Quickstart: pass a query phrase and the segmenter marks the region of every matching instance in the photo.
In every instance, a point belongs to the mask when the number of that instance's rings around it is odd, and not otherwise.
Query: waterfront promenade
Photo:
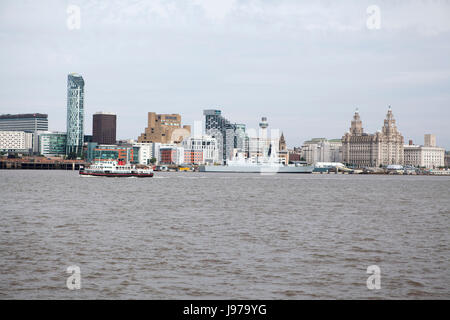
[[[61,170],[79,170],[80,166],[87,165],[83,160],[66,160],[59,158],[38,157],[34,157],[12,158],[0,157],[0,169],[27,169],[48,170],[52,170],[56,169]]]

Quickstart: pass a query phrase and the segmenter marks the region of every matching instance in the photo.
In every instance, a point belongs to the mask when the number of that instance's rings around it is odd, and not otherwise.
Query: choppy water
[[[406,299],[450,299],[450,198],[450,177],[308,175],[280,175],[192,173],[156,173],[153,179],[115,178],[80,178],[76,172],[1,170],[0,175],[0,298],[47,298],[202,299],[318,299],[371,298]],[[66,288],[67,266],[76,265],[81,268],[81,290],[70,290]],[[368,290],[366,268],[377,264],[381,270],[381,290]]]

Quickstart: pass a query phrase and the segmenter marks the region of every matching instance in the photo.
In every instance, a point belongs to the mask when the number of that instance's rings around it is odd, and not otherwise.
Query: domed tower
[[[382,130],[384,134],[389,135],[387,136],[397,133],[396,121],[395,120],[393,115],[391,106],[389,106],[386,118],[384,121],[384,125]]]
[[[353,119],[351,123],[350,133],[354,135],[362,135],[363,133],[362,121],[361,121],[359,113],[359,109],[357,108],[354,115]]]
[[[404,138],[398,130],[396,125],[396,121],[393,115],[391,106],[389,106],[384,125],[382,129],[381,141],[379,142],[380,158],[380,163],[384,165],[403,165],[404,161]]]

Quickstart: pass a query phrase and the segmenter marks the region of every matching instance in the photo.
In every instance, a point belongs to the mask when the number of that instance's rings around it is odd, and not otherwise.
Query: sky
[[[381,128],[390,104],[405,142],[411,139],[418,144],[423,144],[423,134],[436,133],[438,145],[450,149],[450,0],[357,0],[353,1],[243,0],[111,0],[107,1],[89,0],[0,0],[0,113],[47,113],[49,117],[49,130],[66,131],[67,75],[73,72],[81,74],[85,81],[85,134],[92,133],[92,115],[99,110],[117,113],[117,135],[119,139],[137,139],[147,125],[147,112],[180,113],[184,125],[203,120],[203,109],[219,109],[230,122],[245,123],[248,128],[257,128],[261,117],[267,117],[271,128],[283,131],[289,147],[297,146],[314,137],[341,138],[349,129],[354,112],[358,107],[366,133],[374,133]]]

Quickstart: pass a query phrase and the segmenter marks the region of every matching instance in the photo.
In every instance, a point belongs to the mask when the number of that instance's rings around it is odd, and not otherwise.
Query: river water
[[[281,175],[194,173],[157,173],[151,179],[79,177],[74,171],[0,170],[0,299],[53,299],[450,299],[450,178],[421,176],[311,175]],[[80,267],[81,290],[69,290],[66,285],[68,266]],[[367,286],[367,268],[373,265],[380,267],[380,289],[369,290]]]

